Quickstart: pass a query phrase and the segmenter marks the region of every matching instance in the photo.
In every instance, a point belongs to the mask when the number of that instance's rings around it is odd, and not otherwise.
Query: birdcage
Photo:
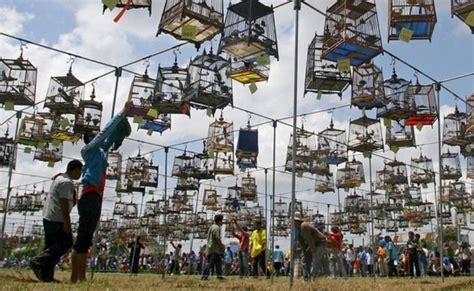
[[[270,56],[278,57],[278,48],[275,22],[273,8],[265,5],[256,0],[244,0],[240,2],[229,6],[227,12],[225,20],[225,25],[219,45],[219,53],[224,52],[231,56],[243,59],[249,56],[256,55],[263,52]]]
[[[465,137],[471,141],[474,141],[474,91],[471,95],[466,98],[466,103],[467,123],[467,128],[465,133]],[[470,148],[471,152],[473,151]]]
[[[113,210],[113,215],[122,216],[123,216],[125,212],[126,204],[120,200],[117,202],[115,202]]]
[[[3,213],[7,211],[6,198],[0,198],[0,213]]]
[[[296,172],[302,173],[307,172],[311,172],[312,168],[313,160],[313,154],[316,149],[316,142],[314,133],[307,131],[302,127],[296,129],[296,135],[295,139],[296,151],[295,168]],[[292,162],[293,134],[291,134],[287,152],[287,156],[286,160],[285,169],[287,171],[292,171]]]
[[[165,114],[185,114],[189,116],[190,114],[189,102],[184,96],[184,91],[188,73],[188,69],[179,67],[177,62],[177,58],[175,55],[175,61],[172,67],[163,67],[159,66],[155,86],[155,94],[153,106],[158,112]]]
[[[232,103],[232,83],[230,79],[228,79],[226,74],[229,68],[229,62],[222,57],[213,54],[212,50],[208,53],[204,50],[203,54],[193,59],[189,65],[187,82],[185,86],[184,94],[190,101],[192,106],[198,109],[217,108],[221,109]]]
[[[177,39],[190,41],[198,46],[202,43],[213,38],[223,30],[223,0],[167,0],[164,7],[159,26],[158,35],[162,32],[169,34]]]
[[[407,125],[405,120],[395,121],[387,120],[392,126],[386,126],[386,142],[389,146],[392,151],[397,152],[399,147],[410,147],[415,146],[415,137],[414,130],[413,126]]]
[[[215,175],[233,175],[234,173],[234,157],[232,152],[227,153],[223,152],[216,152],[209,155],[213,156],[212,158],[212,163],[211,165],[212,169],[212,173]]]
[[[385,96],[384,87],[383,73],[381,69],[371,62],[372,63],[367,63],[354,68],[353,74],[352,87],[351,104],[358,107],[360,109],[370,110],[374,108],[380,108],[386,105],[388,101]]]
[[[455,146],[464,146],[470,143],[470,140],[465,136],[467,125],[466,127],[467,118],[467,114],[458,110],[456,105],[454,113],[451,113],[444,117],[443,132],[443,143],[448,145]]]
[[[81,134],[75,131],[75,120],[77,116],[76,114],[60,114],[52,115],[48,113],[39,113],[45,121],[52,119],[51,130],[50,134],[47,135],[54,140],[59,140],[65,142],[70,142],[75,143],[81,138]],[[42,128],[46,131],[47,125]]]
[[[36,160],[55,163],[56,162],[62,161],[63,153],[63,146],[62,142],[58,141],[51,141],[53,142],[46,141],[48,142],[43,142],[37,145],[36,150],[35,148],[34,159]]]
[[[417,81],[415,85],[410,85],[408,89],[408,94],[413,102],[409,103],[414,106],[413,110],[414,114],[409,117],[404,124],[413,126],[416,125],[432,125],[436,121],[438,113],[437,108],[436,98],[434,85],[422,85]]]
[[[328,61],[321,58],[325,36],[319,36],[316,34],[309,46],[306,69],[305,86],[305,94],[308,92],[313,92],[319,94],[337,94],[341,95],[347,88],[351,82],[351,75],[350,71],[339,71],[335,62]]]
[[[14,196],[11,196],[8,202],[9,202],[8,209],[9,212],[18,212],[22,210],[23,208],[23,196],[19,196],[18,193]]]
[[[159,167],[157,166],[153,166],[152,160],[148,165],[145,166],[144,171],[145,169],[145,174],[144,179],[140,181],[140,186],[145,187],[151,187],[156,188],[158,187]]]
[[[191,177],[183,178],[185,177],[179,177],[175,189],[183,191],[188,191],[199,190],[199,180],[196,179]]]
[[[371,60],[383,51],[382,47],[378,17],[376,9],[375,1],[371,0],[359,1],[355,2],[350,0],[338,0],[333,5],[328,8],[326,12],[325,29],[325,37],[322,58],[336,62],[342,59],[349,59],[351,65],[358,66]]]
[[[332,173],[328,174],[330,175],[320,175],[316,174],[315,177],[315,192],[325,193],[330,192],[334,192],[334,182]]]
[[[8,137],[8,130],[7,130],[4,137],[0,137],[0,167],[7,167],[12,166],[14,170],[16,164],[16,150],[15,141],[11,138]]]
[[[412,36],[408,40],[412,39],[415,40],[420,40],[427,39],[431,41],[432,34],[437,21],[434,0],[425,0],[421,1],[415,0],[391,0],[389,3],[389,30],[388,41],[393,40],[404,39],[401,35],[403,30],[408,30]]]
[[[274,212],[275,210],[274,216],[277,218],[284,218],[288,217],[287,210],[288,210],[286,202],[282,202],[280,197],[279,201],[275,201],[275,205]]]
[[[1,74],[0,79],[0,103],[4,104],[7,102],[11,102],[15,105],[25,105],[29,106],[35,104],[37,76],[37,70],[30,61],[23,59],[22,54],[16,59],[4,59],[0,58],[0,70]]]
[[[466,159],[467,167],[465,168],[467,168],[466,172],[467,178],[472,179],[474,179],[474,157],[472,156],[468,156]]]
[[[126,220],[127,219],[137,218],[138,214],[138,208],[137,204],[132,202],[128,203],[125,204],[125,206],[123,216]]]
[[[140,153],[135,157],[129,157],[127,161],[125,176],[128,181],[136,181],[140,182],[142,181],[146,181],[146,175],[147,171],[146,170],[149,165],[150,165],[148,160],[140,155]]]
[[[49,108],[51,112],[59,114],[67,114],[65,113],[75,114],[79,111],[79,107],[80,101],[84,99],[84,95],[85,85],[78,79],[72,74],[71,67],[66,76],[61,76],[51,77],[51,78],[46,97],[44,107]]]
[[[361,201],[363,197],[359,195],[355,194],[351,194],[345,198],[344,209],[345,212],[348,213],[359,213],[360,211],[360,209]]]
[[[395,120],[399,120],[406,119],[414,115],[416,106],[414,104],[413,100],[413,96],[409,94],[409,90],[411,82],[399,77],[396,73],[394,66],[393,69],[393,73],[390,79],[384,80],[384,87],[385,95],[388,101],[383,107],[377,109],[377,118],[387,118]]]
[[[351,188],[360,187],[362,183],[365,183],[365,176],[362,162],[357,161],[353,157],[352,161],[348,161],[343,167],[337,169],[337,173],[336,184],[337,188],[345,188],[343,189]]]
[[[389,232],[398,232],[398,220],[396,219],[388,219],[386,222],[386,231]]]
[[[320,211],[318,209],[314,215],[313,213],[312,220],[314,224],[317,228],[324,227],[326,224],[326,220],[324,215],[318,212]]]
[[[270,60],[269,55],[265,52],[239,59],[235,57],[231,58],[231,62],[229,68],[227,72],[227,77],[243,84],[248,84],[260,82],[264,81],[268,81],[270,70]]]
[[[447,180],[457,180],[462,177],[462,174],[460,166],[459,154],[457,153],[451,153],[448,149],[448,152],[442,154],[441,157],[441,163],[442,167],[441,174],[441,178]]]
[[[213,189],[205,189],[204,191],[203,206],[206,206],[207,209],[212,210],[212,208],[220,206],[219,205],[219,199],[220,195],[218,195],[217,191]]]
[[[443,224],[446,225],[451,225],[453,222],[450,207],[446,205],[443,205],[441,211],[440,216]]]
[[[341,226],[346,224],[345,216],[345,212],[340,211],[337,211],[329,213],[329,217],[330,225],[335,226]]]
[[[79,106],[79,110],[75,117],[74,130],[75,133],[82,133],[82,134],[91,132],[92,133],[99,132],[101,123],[103,106],[101,102],[95,101],[95,89],[94,87],[89,100],[81,100]]]
[[[381,149],[383,148],[383,144],[381,128],[380,124],[378,120],[367,117],[365,115],[357,119],[350,122],[349,129],[350,129],[349,136],[348,149],[353,151],[360,152],[370,152]]]
[[[394,161],[389,160],[389,161],[385,160],[385,166],[388,171],[388,175],[384,180],[386,184],[395,185],[405,184],[408,183],[407,173],[407,169],[405,164],[403,162],[399,161],[396,159],[392,160]]]
[[[18,133],[17,142],[24,145],[31,146],[36,146],[39,142],[43,141],[43,128],[44,120],[39,116],[34,114],[31,116],[25,116],[21,121],[20,128]]]
[[[311,162],[310,173],[318,175],[329,175],[330,173],[329,165],[325,162],[323,161],[324,157],[323,153],[318,150],[313,150],[311,153]],[[291,163],[289,166],[291,170]]]
[[[105,221],[101,222],[101,229],[103,229],[105,231],[112,231],[117,229],[118,227],[118,223],[117,219],[110,218],[112,219],[103,220]]]
[[[136,116],[140,116],[147,119],[153,119],[153,117],[148,114],[151,108],[152,109],[155,102],[155,91],[156,81],[150,78],[146,69],[144,75],[135,75],[131,84],[129,93],[128,100],[132,103],[130,108],[127,113],[127,116],[135,117]]]
[[[474,33],[474,27],[471,21],[471,23],[468,22],[468,18],[471,17],[474,10],[474,1],[472,0],[451,0],[451,12],[452,16],[456,16],[457,17],[462,21],[466,23],[471,29],[472,33]]]
[[[454,202],[454,203],[458,201],[463,201],[467,194],[466,187],[465,183],[461,181],[458,181],[450,183],[451,187],[451,191],[449,197],[450,202]]]
[[[347,224],[348,229],[351,234],[361,235],[367,232],[367,223],[364,219],[364,218],[359,215],[353,215],[348,217],[348,226]]]
[[[420,187],[416,186],[412,186],[408,188],[408,195],[406,199],[405,205],[410,206],[418,206],[422,204],[422,196]]]
[[[214,178],[215,176],[213,172],[212,161],[209,156],[206,146],[204,144],[204,149],[202,153],[198,153],[193,156],[193,160],[194,170],[193,177],[199,180],[215,179]],[[205,141],[202,142],[205,144]]]
[[[127,230],[134,230],[140,228],[141,224],[140,219],[136,217],[125,218],[125,216],[123,220],[122,219],[123,228]],[[129,238],[135,236],[131,233],[128,233]]]
[[[208,145],[208,151],[213,152],[233,152],[234,146],[233,123],[226,122],[221,114],[220,119],[216,120],[209,125],[207,145]]]
[[[330,127],[322,131],[318,135],[318,151],[324,156],[323,161],[330,165],[337,165],[346,161],[347,161],[346,130],[336,129],[335,130],[333,122],[331,119]]]
[[[108,166],[107,165],[106,175],[107,179],[112,180],[119,180],[121,176],[122,172],[122,156],[119,152],[113,151],[109,151],[107,156],[107,160]]]
[[[258,129],[251,129],[250,125],[244,129],[240,128],[236,152],[237,164],[240,168],[244,169],[249,168],[257,168],[257,158],[259,149],[258,144]]]
[[[159,114],[158,113],[157,118],[151,120],[147,120],[143,123],[139,125],[139,129],[147,130],[147,134],[151,135],[151,132],[157,132],[161,134],[162,133],[167,130],[171,128],[171,119],[170,115],[166,114]]]
[[[412,167],[411,168],[410,177],[411,183],[420,184],[426,184],[434,182],[435,176],[433,166],[432,159],[428,158],[429,157],[424,156],[420,153],[419,158],[412,158],[411,163]]]
[[[185,177],[191,177],[194,173],[194,169],[193,158],[192,156],[187,154],[186,150],[185,150],[182,155],[177,156],[176,155],[174,160],[172,172],[172,176],[187,178]]]
[[[257,195],[257,186],[255,178],[250,176],[250,172],[249,174],[248,172],[247,177],[242,177],[242,181],[240,194],[240,198],[243,200],[251,200],[251,201],[255,199]]]

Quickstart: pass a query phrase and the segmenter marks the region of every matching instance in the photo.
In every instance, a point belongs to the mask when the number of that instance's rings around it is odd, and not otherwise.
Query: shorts
[[[94,192],[88,192],[83,194],[79,200],[78,204],[79,222],[76,240],[73,249],[78,253],[87,253],[90,246],[92,246],[92,242],[93,236],[100,218],[102,199],[99,193],[92,191]]]

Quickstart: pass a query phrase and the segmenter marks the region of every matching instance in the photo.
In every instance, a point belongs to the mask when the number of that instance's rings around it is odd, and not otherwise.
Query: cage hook
[[[25,49],[29,48],[27,47],[27,43],[23,41],[20,41],[20,54],[19,59],[22,59],[23,58],[23,54],[24,50]]]
[[[71,55],[69,55],[69,58],[67,62],[65,63],[69,64],[70,64],[70,65],[69,69],[68,74],[72,74],[72,68],[73,64],[75,61],[75,57]]]

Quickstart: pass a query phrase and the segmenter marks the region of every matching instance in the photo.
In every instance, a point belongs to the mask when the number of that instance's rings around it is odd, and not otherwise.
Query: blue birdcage
[[[403,28],[407,29],[413,32],[411,39],[426,39],[430,40],[437,20],[434,0],[425,0],[421,1],[413,0],[391,0],[389,3],[389,31],[388,40],[399,40],[401,32]]]
[[[161,134],[162,133],[167,130],[171,128],[171,119],[169,115],[167,114],[159,114],[157,118],[152,120],[148,120],[144,123],[139,126],[140,129],[157,132]]]
[[[240,129],[239,134],[236,153],[237,161],[237,165],[241,168],[257,168],[257,158],[259,149],[258,148],[258,129],[251,129],[249,125],[246,129]]]

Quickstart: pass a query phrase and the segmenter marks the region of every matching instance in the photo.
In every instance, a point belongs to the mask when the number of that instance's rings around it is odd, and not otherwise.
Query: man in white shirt
[[[346,259],[348,275],[352,277],[353,275],[353,270],[355,259],[355,254],[352,243],[350,244],[345,254],[345,259]]]
[[[39,255],[31,260],[30,264],[34,273],[39,280],[45,282],[54,282],[54,268],[64,254],[71,248],[73,242],[70,217],[70,213],[77,200],[77,196],[74,189],[73,180],[80,179],[82,168],[82,163],[76,159],[68,163],[66,173],[59,174],[54,177],[43,210],[43,222],[45,237],[44,251]]]

